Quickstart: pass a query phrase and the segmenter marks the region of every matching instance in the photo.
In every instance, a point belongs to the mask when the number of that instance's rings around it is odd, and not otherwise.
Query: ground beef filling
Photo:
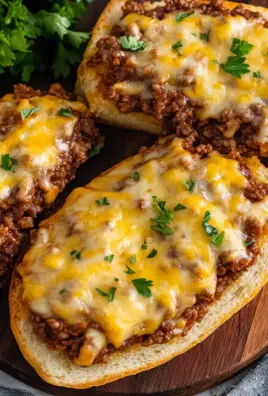
[[[153,0],[129,0],[122,8],[125,15],[132,13],[142,14],[150,17],[159,19],[163,19],[164,15],[168,13],[173,12],[177,10],[188,11],[195,10],[203,14],[215,16],[226,16],[230,15],[234,16],[239,15],[243,17],[248,20],[253,19],[257,19],[259,23],[265,25],[263,26],[268,27],[268,20],[264,18],[262,14],[258,12],[247,9],[242,5],[238,5],[232,10],[226,7],[225,8],[224,0],[212,0],[207,4],[200,4],[200,2],[195,0],[165,0],[165,5],[158,6],[152,9],[153,10],[148,10],[145,5],[147,3],[153,3]]]
[[[44,199],[47,187],[43,180],[44,175],[40,175],[39,182],[34,182],[31,190],[26,197],[22,197],[17,190],[12,191],[11,195],[6,199],[0,202],[0,282],[2,276],[12,267],[14,260],[14,256],[18,253],[20,246],[26,235],[26,231],[34,227],[34,220],[37,215],[41,213],[46,205]],[[52,184],[57,187],[59,192],[62,191],[66,184],[73,178],[78,166],[86,160],[88,150],[94,145],[101,141],[98,131],[94,126],[92,121],[88,116],[73,110],[78,119],[74,131],[68,142],[70,148],[69,152],[61,155],[58,166],[45,175],[49,179]],[[16,99],[27,98],[34,96],[41,96],[42,93],[24,85],[20,84],[14,87],[14,94]],[[0,126],[0,134],[5,135],[9,132],[9,122],[16,124],[19,122],[14,114],[4,120]],[[66,99],[70,97],[59,84],[53,84],[48,93],[61,98]]]
[[[217,284],[216,291],[214,296],[197,296],[197,301],[193,306],[186,309],[178,319],[181,319],[184,325],[181,335],[185,336],[195,323],[202,321],[208,310],[210,305],[221,296],[228,286],[240,276],[246,269],[255,264],[259,255],[258,241],[263,233],[262,227],[256,218],[250,217],[245,221],[244,228],[244,233],[246,236],[245,242],[255,241],[247,247],[249,258],[241,258],[231,262],[227,262],[225,254],[220,255],[217,264]],[[46,318],[32,312],[31,318],[35,331],[43,340],[56,349],[65,350],[71,359],[77,357],[84,340],[85,334],[90,326],[102,330],[96,323],[90,323],[86,321],[82,321],[74,326],[68,326],[60,319],[50,318]],[[169,342],[177,333],[175,330],[175,325],[170,320],[166,320],[161,325],[154,333],[141,336],[134,336],[125,341],[118,350],[123,350],[132,345],[137,344],[141,344],[147,346]],[[268,185],[263,185],[255,180],[251,172],[238,152],[233,151],[228,157],[240,161],[241,172],[248,178],[248,185],[245,190],[245,196],[248,188],[252,195],[246,197],[252,201],[259,201],[264,197],[263,190],[268,194]],[[98,363],[105,361],[109,354],[115,350],[114,346],[110,344],[103,348],[93,362]],[[193,153],[197,158],[201,158],[205,156],[213,150],[210,146],[203,145],[195,148],[191,147]],[[129,182],[125,179],[119,189],[125,188]],[[183,144],[187,147],[187,141]]]

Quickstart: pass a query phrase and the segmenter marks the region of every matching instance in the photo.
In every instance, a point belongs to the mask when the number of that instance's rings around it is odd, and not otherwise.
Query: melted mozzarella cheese
[[[213,16],[201,14],[197,11],[179,22],[175,21],[180,12],[167,13],[162,20],[150,18],[146,16],[132,13],[127,15],[122,19],[121,23],[124,28],[134,23],[139,27],[146,45],[145,50],[135,53],[131,53],[132,59],[136,66],[138,75],[143,78],[144,84],[126,81],[115,84],[114,88],[127,94],[139,93],[143,99],[152,98],[150,79],[144,79],[144,68],[150,64],[154,72],[165,84],[165,88],[171,91],[183,91],[185,95],[201,106],[198,115],[200,120],[211,118],[219,119],[223,110],[229,108],[239,115],[245,113],[253,103],[263,107],[263,122],[259,129],[257,140],[264,145],[268,143],[267,113],[266,104],[268,97],[268,50],[267,46],[268,38],[268,29],[253,19],[247,20],[241,16]],[[246,56],[246,62],[249,66],[250,72],[237,78],[221,69],[220,64],[225,64],[228,58],[236,55],[231,52],[232,42],[234,38],[247,41],[254,46]],[[190,74],[193,78],[189,85],[181,83],[185,74]],[[177,50],[172,49],[172,45],[179,41],[182,46]],[[226,130],[226,137],[232,137],[236,130]],[[253,76],[253,72],[260,72],[261,79]],[[208,34],[208,42],[202,35]]]
[[[52,202],[57,194],[57,188],[50,183],[49,176],[59,163],[61,155],[68,153],[69,149],[69,141],[72,135],[77,119],[75,115],[68,117],[61,116],[57,114],[60,109],[69,107],[75,110],[86,112],[86,108],[83,104],[76,102],[72,102],[49,95],[16,101],[13,96],[9,94],[3,97],[0,101],[0,124],[9,121],[8,131],[3,133],[0,137],[0,162],[3,155],[7,155],[17,162],[10,170],[0,167],[0,199],[8,198],[12,191],[16,190],[19,199],[25,200],[30,192],[35,181],[41,181],[45,194],[46,203]],[[31,108],[39,108],[36,112],[23,120],[21,118],[20,111]]]
[[[95,179],[84,188],[78,188],[71,193],[62,209],[41,224],[36,242],[25,256],[18,269],[23,278],[24,298],[34,312],[50,317],[58,317],[71,324],[89,317],[104,330],[106,341],[118,347],[131,336],[153,333],[165,319],[178,319],[183,311],[195,303],[197,295],[214,294],[217,280],[216,263],[222,253],[228,261],[249,256],[244,244],[242,224],[250,211],[258,215],[263,225],[268,218],[268,200],[253,204],[242,195],[247,181],[240,171],[238,162],[215,154],[201,160],[195,160],[190,153],[184,150],[180,139],[176,138],[152,150],[141,153],[127,160],[103,175]],[[165,201],[171,211],[179,202],[187,208],[174,211],[174,219],[169,225],[173,231],[173,235],[162,235],[152,229],[152,219],[159,214],[153,196]],[[221,248],[212,244],[202,225],[206,210],[211,212],[210,224],[225,234]],[[150,298],[139,293],[132,281],[141,278],[152,281]],[[85,354],[77,359],[77,363],[83,365],[92,363],[92,353],[85,347]],[[192,195],[185,186],[185,181],[192,179],[196,183]],[[109,302],[107,296],[112,288],[116,288],[114,299]],[[132,180],[133,172],[139,172],[139,181]],[[106,198],[109,205],[100,205],[96,202]],[[152,258],[147,257],[154,248],[158,253]],[[131,263],[130,258],[134,254],[137,260]],[[127,266],[131,268],[132,274],[127,274]],[[255,158],[255,167],[261,167]],[[112,262],[106,259],[113,254]],[[103,338],[97,343],[103,345]],[[145,242],[147,249],[141,248]],[[107,295],[101,295],[97,289]]]

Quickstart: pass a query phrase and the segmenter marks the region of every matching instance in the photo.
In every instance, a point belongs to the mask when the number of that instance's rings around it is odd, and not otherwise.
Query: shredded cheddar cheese
[[[61,108],[70,106],[74,109],[81,111],[86,111],[86,107],[82,104],[77,102],[72,102],[49,95],[17,100],[9,94],[0,99],[0,122],[6,123],[6,117],[9,123],[7,132],[3,134],[0,140],[0,161],[6,154],[14,163],[11,169],[7,169],[4,166],[0,167],[0,199],[7,199],[14,190],[20,194],[21,199],[26,199],[33,185],[37,180],[42,181],[45,191],[45,199],[47,204],[52,202],[57,194],[57,188],[50,183],[49,176],[52,170],[56,168],[59,163],[59,159],[61,155],[68,153],[69,147],[68,141],[72,136],[77,117],[73,115],[72,117],[61,117],[58,113]],[[36,109],[33,113],[24,118],[23,114],[32,108]]]
[[[182,140],[175,138],[151,150],[141,153],[125,161],[107,173],[95,179],[84,188],[78,188],[71,193],[62,209],[41,224],[36,242],[26,255],[18,268],[23,280],[24,298],[33,312],[49,317],[57,317],[72,325],[87,317],[104,329],[93,337],[92,348],[84,344],[76,361],[80,365],[91,364],[95,356],[92,351],[99,350],[95,345],[102,347],[109,342],[117,348],[131,336],[153,333],[163,321],[169,319],[178,321],[178,331],[183,327],[180,314],[195,303],[197,295],[214,295],[217,281],[216,263],[220,255],[225,255],[227,262],[249,257],[244,242],[243,220],[250,214],[257,216],[262,225],[268,218],[268,200],[252,203],[243,194],[248,179],[240,172],[238,161],[225,158],[218,154],[213,154],[203,159],[197,160],[182,147]],[[167,221],[172,232],[169,236],[152,230],[152,219],[159,219]],[[216,246],[207,234],[206,227],[211,227],[225,233],[222,243]],[[262,167],[256,159],[250,163],[257,169]],[[186,180],[193,180],[192,188],[186,188]],[[204,217],[210,218],[204,226]],[[133,179],[134,171],[140,176]],[[98,204],[105,200],[106,204]]]

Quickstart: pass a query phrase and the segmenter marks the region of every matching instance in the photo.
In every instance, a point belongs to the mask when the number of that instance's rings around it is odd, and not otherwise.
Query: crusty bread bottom
[[[14,270],[10,291],[10,305],[11,327],[20,348],[25,358],[45,381],[54,385],[75,388],[87,388],[111,382],[118,379],[144,371],[162,364],[176,356],[185,352],[203,340],[223,323],[255,297],[268,280],[268,240],[262,248],[262,253],[257,263],[242,274],[226,291],[221,298],[212,305],[201,323],[196,323],[184,338],[176,337],[168,344],[156,344],[149,347],[135,346],[125,351],[111,354],[107,363],[92,365],[88,367],[79,367],[70,360],[65,353],[49,348],[34,332],[28,317],[28,310],[22,299],[22,283],[18,274]]]

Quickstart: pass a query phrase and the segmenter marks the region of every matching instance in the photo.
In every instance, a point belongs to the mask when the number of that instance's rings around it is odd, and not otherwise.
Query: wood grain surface
[[[54,395],[68,396],[81,395],[146,395],[161,392],[165,395],[193,395],[223,380],[249,364],[268,351],[268,328],[267,324],[268,310],[268,285],[254,300],[210,336],[202,343],[183,355],[176,358],[162,366],[143,373],[120,380],[108,385],[83,391],[68,390],[51,386],[43,382],[23,358],[12,335],[9,325],[7,294],[6,290],[0,291],[0,368],[15,377],[37,388]],[[59,198],[58,203],[75,187],[84,185],[101,172],[119,161],[136,152],[143,145],[150,145],[155,139],[151,136],[141,133],[110,128],[101,126],[101,131],[106,137],[106,143],[105,148],[100,155],[90,160],[80,168],[76,178]],[[89,8],[88,13],[83,19],[82,24],[85,30],[90,30],[108,0],[96,0]],[[36,74],[30,83],[35,87],[46,88],[53,79],[48,75],[44,76]],[[0,91],[1,95],[11,90],[14,81],[5,77],[0,77]],[[73,89],[75,78],[75,74],[63,84],[69,89]],[[268,0],[254,0],[246,3],[268,6]]]

